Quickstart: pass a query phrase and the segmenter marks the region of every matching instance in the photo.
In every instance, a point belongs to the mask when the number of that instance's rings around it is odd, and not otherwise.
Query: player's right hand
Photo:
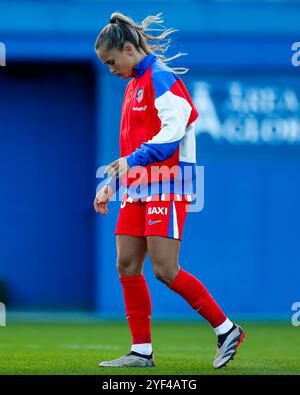
[[[101,214],[108,214],[108,210],[107,206],[109,201],[113,195],[114,194],[113,190],[110,186],[106,185],[97,193],[97,194],[94,201],[94,207],[96,211],[97,212]]]

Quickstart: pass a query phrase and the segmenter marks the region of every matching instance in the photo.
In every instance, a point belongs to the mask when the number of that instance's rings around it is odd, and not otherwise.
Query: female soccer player
[[[210,323],[218,337],[217,353],[213,364],[214,368],[221,368],[232,359],[245,335],[244,331],[240,327],[229,320],[201,282],[194,276],[179,266],[178,259],[182,232],[188,207],[195,194],[194,185],[196,164],[194,127],[198,114],[187,90],[179,75],[185,73],[188,69],[180,68],[172,69],[167,66],[167,62],[184,54],[179,54],[166,60],[164,54],[170,41],[167,37],[175,31],[171,29],[161,29],[162,33],[155,37],[147,33],[149,25],[153,23],[162,26],[161,14],[149,16],[139,25],[130,18],[120,13],[113,13],[109,22],[98,35],[95,45],[96,54],[104,64],[108,64],[110,72],[124,79],[130,79],[125,91],[121,118],[120,145],[121,157],[106,168],[110,181],[97,193],[94,203],[95,210],[103,215],[108,213],[107,204],[115,192],[120,180],[127,188],[123,196],[115,233],[117,248],[117,268],[124,295],[126,315],[132,336],[131,353],[114,360],[101,362],[99,366],[104,367],[138,366],[149,367],[155,366],[151,341],[151,300],[146,281],[142,273],[145,256],[149,254],[156,277],[188,302],[192,308]]]

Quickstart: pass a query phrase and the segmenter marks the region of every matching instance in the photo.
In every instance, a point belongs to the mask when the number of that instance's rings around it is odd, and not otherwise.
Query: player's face
[[[102,63],[108,64],[110,72],[122,78],[126,79],[131,77],[132,75],[133,68],[135,64],[135,50],[133,46],[129,45],[125,45],[122,51],[116,49],[112,49],[108,51],[101,48],[97,50],[97,54]]]

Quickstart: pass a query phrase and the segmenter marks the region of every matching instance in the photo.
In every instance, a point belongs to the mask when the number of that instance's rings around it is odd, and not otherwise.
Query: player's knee
[[[122,257],[118,257],[117,260],[117,270],[119,274],[120,275],[122,276],[127,274],[128,270],[129,270],[131,265],[129,260]]]
[[[172,283],[176,276],[176,274],[174,270],[170,270],[160,267],[154,267],[154,269],[155,277],[160,281],[167,285],[168,285],[171,283]]]
[[[120,276],[128,276],[140,274],[140,264],[131,259],[124,257],[118,256],[117,259],[117,271]]]

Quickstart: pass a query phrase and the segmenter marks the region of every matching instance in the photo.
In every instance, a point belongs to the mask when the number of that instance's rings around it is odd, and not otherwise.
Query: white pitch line
[[[63,344],[58,346],[54,345],[51,346],[52,349],[59,348],[68,349],[72,349],[103,350],[124,350],[128,348],[125,346],[110,345],[96,344],[89,344],[85,345],[79,344]],[[159,346],[157,351],[187,351],[211,351],[211,347],[207,346]],[[36,349],[49,348],[49,345],[33,344],[0,344],[0,349],[9,348],[17,348],[21,349],[23,348]]]
[[[123,350],[127,347],[125,346],[103,345],[90,345],[70,344],[68,344],[61,345],[61,348],[78,349],[98,349],[117,350]],[[211,351],[211,347],[207,346],[161,346],[157,349],[159,350],[166,351]]]
[[[125,347],[110,345],[89,345],[71,344],[64,344],[60,346],[61,348],[74,349],[96,349],[115,350],[121,350],[127,348]]]

